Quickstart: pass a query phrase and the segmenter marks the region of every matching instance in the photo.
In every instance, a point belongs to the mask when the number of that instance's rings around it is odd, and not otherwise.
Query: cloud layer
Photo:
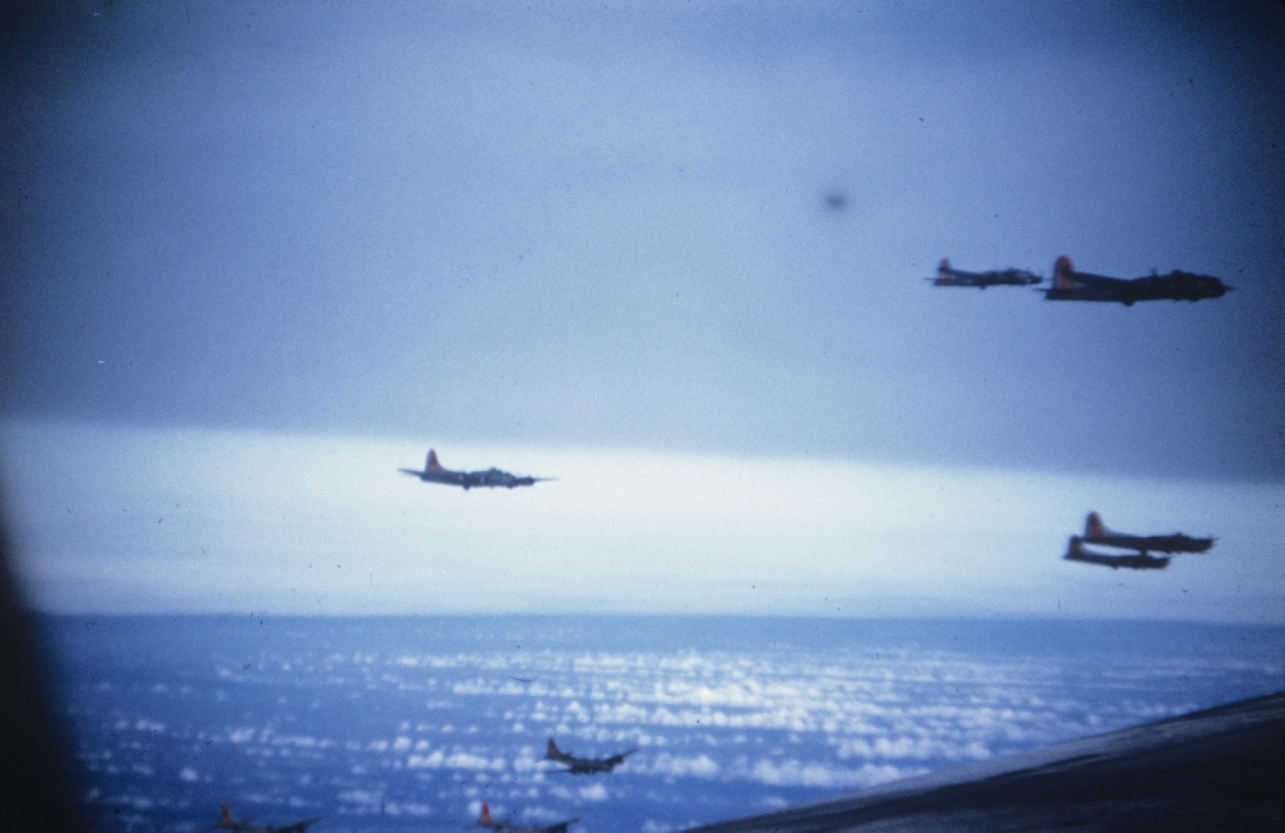
[[[1188,712],[1278,689],[1285,674],[1279,655],[1279,629],[1131,623],[1129,640],[1119,639],[1120,624],[1002,623],[979,625],[742,619],[720,634],[716,618],[512,617],[441,619],[271,619],[240,617],[130,617],[101,619],[63,618],[51,623],[68,699],[67,716],[90,776],[90,803],[106,812],[126,808],[159,827],[163,819],[196,823],[227,797],[265,821],[324,812],[346,817],[358,827],[393,814],[457,826],[474,818],[484,799],[498,815],[533,824],[582,815],[586,831],[671,829],[844,791]],[[542,759],[546,738],[585,758],[639,749],[611,776],[577,777]]]

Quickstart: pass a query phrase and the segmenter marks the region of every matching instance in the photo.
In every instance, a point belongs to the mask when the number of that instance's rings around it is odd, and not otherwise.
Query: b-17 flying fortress
[[[938,268],[938,275],[935,279],[931,278],[935,286],[952,286],[985,288],[996,285],[1012,285],[1023,286],[1041,283],[1043,279],[1031,272],[1012,268],[1000,271],[969,272],[953,268],[948,258],[942,258]]]
[[[576,757],[569,753],[561,751],[557,746],[553,738],[549,738],[545,759],[567,765],[568,769],[559,771],[574,774],[588,774],[602,772],[609,773],[613,771],[615,767],[623,763],[626,757],[637,752],[637,748],[603,759],[589,759]]]
[[[554,479],[527,476],[519,477],[494,467],[484,471],[465,472],[446,469],[440,465],[434,450],[429,449],[424,470],[398,469],[403,473],[418,477],[422,482],[433,482],[460,486],[466,491],[472,487],[503,487],[511,489],[517,486],[530,486],[537,482]]]
[[[1137,301],[1168,299],[1196,301],[1206,298],[1219,298],[1232,289],[1217,278],[1175,270],[1167,275],[1154,275],[1132,279],[1123,279],[1094,275],[1075,271],[1071,259],[1063,254],[1055,263],[1052,288],[1044,290],[1046,300],[1119,302],[1131,307]]]
[[[1099,564],[1114,568],[1124,567],[1134,569],[1164,569],[1171,559],[1150,556],[1149,552],[1162,552],[1169,556],[1178,553],[1204,553],[1210,549],[1215,539],[1211,538],[1195,538],[1179,533],[1161,536],[1140,536],[1117,533],[1106,528],[1097,512],[1090,512],[1087,517],[1084,537],[1072,536],[1064,559]],[[1100,546],[1137,551],[1135,556],[1108,555],[1094,552],[1083,548],[1085,542]]]

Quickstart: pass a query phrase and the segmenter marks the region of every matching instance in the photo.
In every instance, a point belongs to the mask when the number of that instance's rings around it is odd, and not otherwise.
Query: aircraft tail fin
[[[944,256],[939,263],[938,272],[938,280],[951,280],[952,278],[951,265],[949,259]]]
[[[1085,535],[1084,537],[1089,539],[1102,537],[1107,532],[1099,514],[1095,511],[1091,511],[1086,518]]]
[[[430,449],[426,462],[426,471],[431,472],[437,472],[440,468],[440,466],[434,449]]]
[[[478,826],[488,826],[493,824],[493,820],[490,812],[488,803],[484,801],[481,807],[481,814],[479,819]]]
[[[221,809],[221,818],[219,827],[232,828],[236,823],[234,818],[231,813],[229,801],[223,801]]]
[[[570,752],[564,752],[558,748],[558,744],[554,743],[554,738],[549,738],[549,750],[545,754],[545,760],[550,761],[570,761],[572,756]]]
[[[1057,260],[1054,267],[1053,286],[1054,289],[1072,289],[1076,287],[1076,282],[1071,276],[1074,272],[1074,267],[1070,258],[1065,255],[1061,255]]]

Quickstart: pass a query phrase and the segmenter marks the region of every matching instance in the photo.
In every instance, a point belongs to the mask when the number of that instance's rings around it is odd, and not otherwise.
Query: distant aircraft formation
[[[1051,288],[1035,290],[1044,292],[1047,300],[1117,302],[1130,306],[1139,301],[1168,299],[1196,301],[1206,298],[1219,298],[1233,289],[1217,278],[1175,270],[1167,275],[1154,275],[1132,279],[1122,279],[1077,272],[1068,256],[1063,255],[1056,260]],[[928,278],[937,286],[963,286],[984,288],[1002,284],[1023,286],[1041,283],[1043,279],[1028,271],[1015,269],[974,273],[954,269],[947,258],[940,261],[937,278]]]
[[[1195,301],[1221,297],[1233,289],[1218,278],[1176,270],[1168,274],[1131,279],[1113,278],[1076,271],[1070,258],[1064,254],[1056,259],[1051,288],[1035,290],[1044,292],[1046,300],[1067,301],[1117,302],[1130,306],[1139,301],[1167,299]],[[1211,548],[1214,538],[1197,539],[1178,533],[1166,536],[1139,536],[1119,534],[1105,529],[1097,512],[1089,512],[1084,536],[1071,536],[1064,560],[1139,570],[1167,568],[1173,553],[1204,553]],[[472,472],[454,471],[441,467],[434,450],[429,450],[424,470],[399,469],[424,481],[460,486],[467,491],[471,487],[526,486],[552,478],[519,477],[495,468]],[[940,259],[937,277],[928,279],[936,286],[973,287],[981,289],[996,285],[1033,286],[1042,283],[1043,278],[1027,270],[1013,268],[976,272],[955,269],[947,257]],[[551,737],[545,759],[566,765],[560,772],[575,774],[610,772],[636,749],[603,759],[583,759],[561,751]],[[1135,555],[1113,555],[1086,549],[1085,543],[1118,549],[1137,550]],[[1152,556],[1152,552],[1165,553],[1164,557]]]
[[[1069,256],[1057,258],[1050,288],[1037,288],[1051,301],[1118,302],[1131,307],[1135,302],[1165,299],[1197,301],[1207,298],[1219,298],[1233,289],[1218,278],[1175,270],[1169,274],[1129,279],[1113,278],[1076,271]],[[1137,570],[1166,568],[1175,553],[1205,553],[1213,546],[1214,538],[1193,538],[1183,534],[1140,536],[1108,531],[1097,512],[1088,513],[1084,536],[1071,536],[1064,560]],[[443,468],[433,448],[429,449],[423,470],[398,469],[424,482],[458,486],[464,489],[530,486],[553,478],[515,475],[497,468],[468,472]],[[935,278],[927,278],[937,287],[1039,286],[1044,278],[1030,271],[1014,268],[976,272],[955,269],[948,258],[941,258]],[[554,738],[549,737],[544,760],[566,767],[553,772],[577,775],[611,774],[639,749],[632,749],[604,758],[582,758],[559,749]],[[229,802],[223,802],[220,822],[208,830],[225,830],[234,833],[306,833],[309,827],[326,818],[323,814],[278,827],[253,824],[253,819],[239,820],[232,815]],[[547,826],[521,825],[492,817],[488,802],[482,802],[480,817],[469,829],[484,829],[504,833],[565,833],[580,817],[567,819]],[[1087,549],[1085,544],[1135,552],[1128,555],[1111,555]],[[830,196],[829,205],[842,208],[842,196]],[[534,678],[511,677],[524,684],[534,682]]]
[[[473,487],[504,487],[510,489],[519,486],[530,486],[537,482],[554,479],[527,476],[519,477],[493,467],[487,470],[470,472],[454,471],[441,467],[434,450],[429,449],[424,470],[398,469],[403,473],[418,477],[422,482],[433,482],[460,486],[466,491]]]
[[[1206,298],[1219,298],[1233,289],[1218,278],[1176,270],[1163,276],[1157,274],[1135,279],[1122,279],[1077,272],[1069,256],[1063,255],[1055,261],[1052,288],[1035,290],[1045,292],[1045,300],[1117,302],[1130,306],[1139,301],[1168,299],[1196,301]],[[1197,539],[1178,533],[1167,536],[1137,536],[1115,533],[1105,529],[1097,512],[1091,512],[1087,518],[1085,536],[1071,536],[1064,559],[1118,568],[1143,569],[1165,569],[1174,553],[1203,553],[1211,548],[1214,538]],[[969,272],[953,268],[948,258],[941,258],[937,278],[927,278],[936,286],[985,287],[997,285],[1032,285],[1042,283],[1042,278],[1028,271],[1011,268],[1001,271]],[[1135,555],[1112,555],[1095,552],[1084,547],[1085,542],[1100,546],[1137,550]],[[1150,552],[1163,552],[1167,557],[1154,557]]]
[[[628,757],[639,750],[634,749],[601,759],[581,758],[559,750],[554,739],[549,737],[545,759],[564,764],[569,768],[557,772],[576,774],[610,773]],[[219,823],[208,828],[207,831],[228,830],[238,833],[305,833],[308,827],[326,817],[316,816],[281,827],[255,826],[252,819],[238,820],[232,814],[229,802],[222,803],[222,817]],[[483,801],[481,807],[480,819],[466,829],[485,829],[505,833],[567,833],[569,826],[580,821],[579,816],[546,826],[522,825],[492,817],[488,802]]]
[[[220,822],[209,830],[230,830],[236,833],[304,833],[309,826],[325,818],[325,816],[317,816],[288,825],[277,827],[252,825],[253,819],[239,820],[232,816],[229,803],[225,801],[222,805],[222,816]]]
[[[1051,289],[1040,289],[1048,300],[1108,301],[1132,306],[1136,301],[1165,299],[1198,301],[1203,298],[1219,298],[1232,289],[1216,278],[1179,271],[1131,280],[1118,279],[1076,272],[1068,256],[1057,258]],[[1084,536],[1071,536],[1065,559],[1111,567],[1135,569],[1164,569],[1175,553],[1207,553],[1215,538],[1194,538],[1178,533],[1156,536],[1136,536],[1109,531],[1096,511],[1088,513]],[[493,467],[484,471],[455,471],[442,467],[433,448],[429,450],[423,470],[398,469],[423,481],[458,486],[464,489],[526,486],[554,478],[520,477]],[[975,287],[983,290],[991,286],[1034,286],[1043,282],[1042,276],[1016,268],[976,272],[955,269],[947,258],[941,258],[936,278],[929,278],[935,286]],[[544,760],[565,766],[554,772],[577,775],[610,774],[638,749],[632,749],[604,758],[582,758],[561,750],[550,736]],[[480,819],[470,827],[506,833],[567,833],[569,826],[581,820],[576,817],[547,826],[521,825],[492,817],[488,802],[482,802]],[[307,827],[324,817],[318,816],[282,828],[256,827],[233,818],[225,802],[220,828],[242,833],[305,833]],[[1108,555],[1085,548],[1085,543],[1103,547],[1137,551],[1128,555]],[[534,679],[512,677],[526,684]],[[1152,556],[1152,552],[1165,553],[1164,557]]]
[[[1215,539],[1211,538],[1193,538],[1181,533],[1161,536],[1139,536],[1117,533],[1106,528],[1096,511],[1088,513],[1084,537],[1071,536],[1065,559],[1109,566],[1115,569],[1122,567],[1134,569],[1165,569],[1174,553],[1204,553],[1210,549]],[[1136,555],[1127,556],[1102,554],[1087,550],[1082,545],[1087,542],[1099,546],[1138,551]],[[1167,557],[1152,557],[1149,552],[1164,552]]]
[[[562,751],[557,746],[554,739],[549,737],[545,759],[567,765],[568,769],[559,771],[574,774],[588,774],[601,772],[610,773],[618,766],[624,762],[625,758],[637,752],[637,748],[603,759],[591,759],[579,758]]]

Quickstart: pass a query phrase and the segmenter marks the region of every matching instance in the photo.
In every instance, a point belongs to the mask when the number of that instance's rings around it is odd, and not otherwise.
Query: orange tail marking
[[[430,449],[427,468],[431,472],[435,472],[439,470],[439,465],[435,450]]]
[[[234,821],[230,810],[230,806],[229,802],[225,801],[222,804],[222,815],[219,827],[229,827],[233,825]]]
[[[565,755],[557,748],[554,738],[549,738],[547,749],[547,757],[554,758],[562,757]]]
[[[1086,519],[1085,538],[1097,538],[1104,536],[1104,525],[1099,515],[1095,510],[1089,513]]]
[[[489,808],[488,802],[482,802],[481,816],[479,820],[479,826],[484,826],[493,824],[493,822]]]
[[[939,263],[939,279],[946,280],[952,280],[950,261],[944,256]]]
[[[1053,280],[1054,288],[1061,289],[1070,289],[1075,287],[1075,281],[1069,276],[1075,271],[1072,262],[1068,256],[1062,255],[1057,259],[1054,269],[1054,278]]]

